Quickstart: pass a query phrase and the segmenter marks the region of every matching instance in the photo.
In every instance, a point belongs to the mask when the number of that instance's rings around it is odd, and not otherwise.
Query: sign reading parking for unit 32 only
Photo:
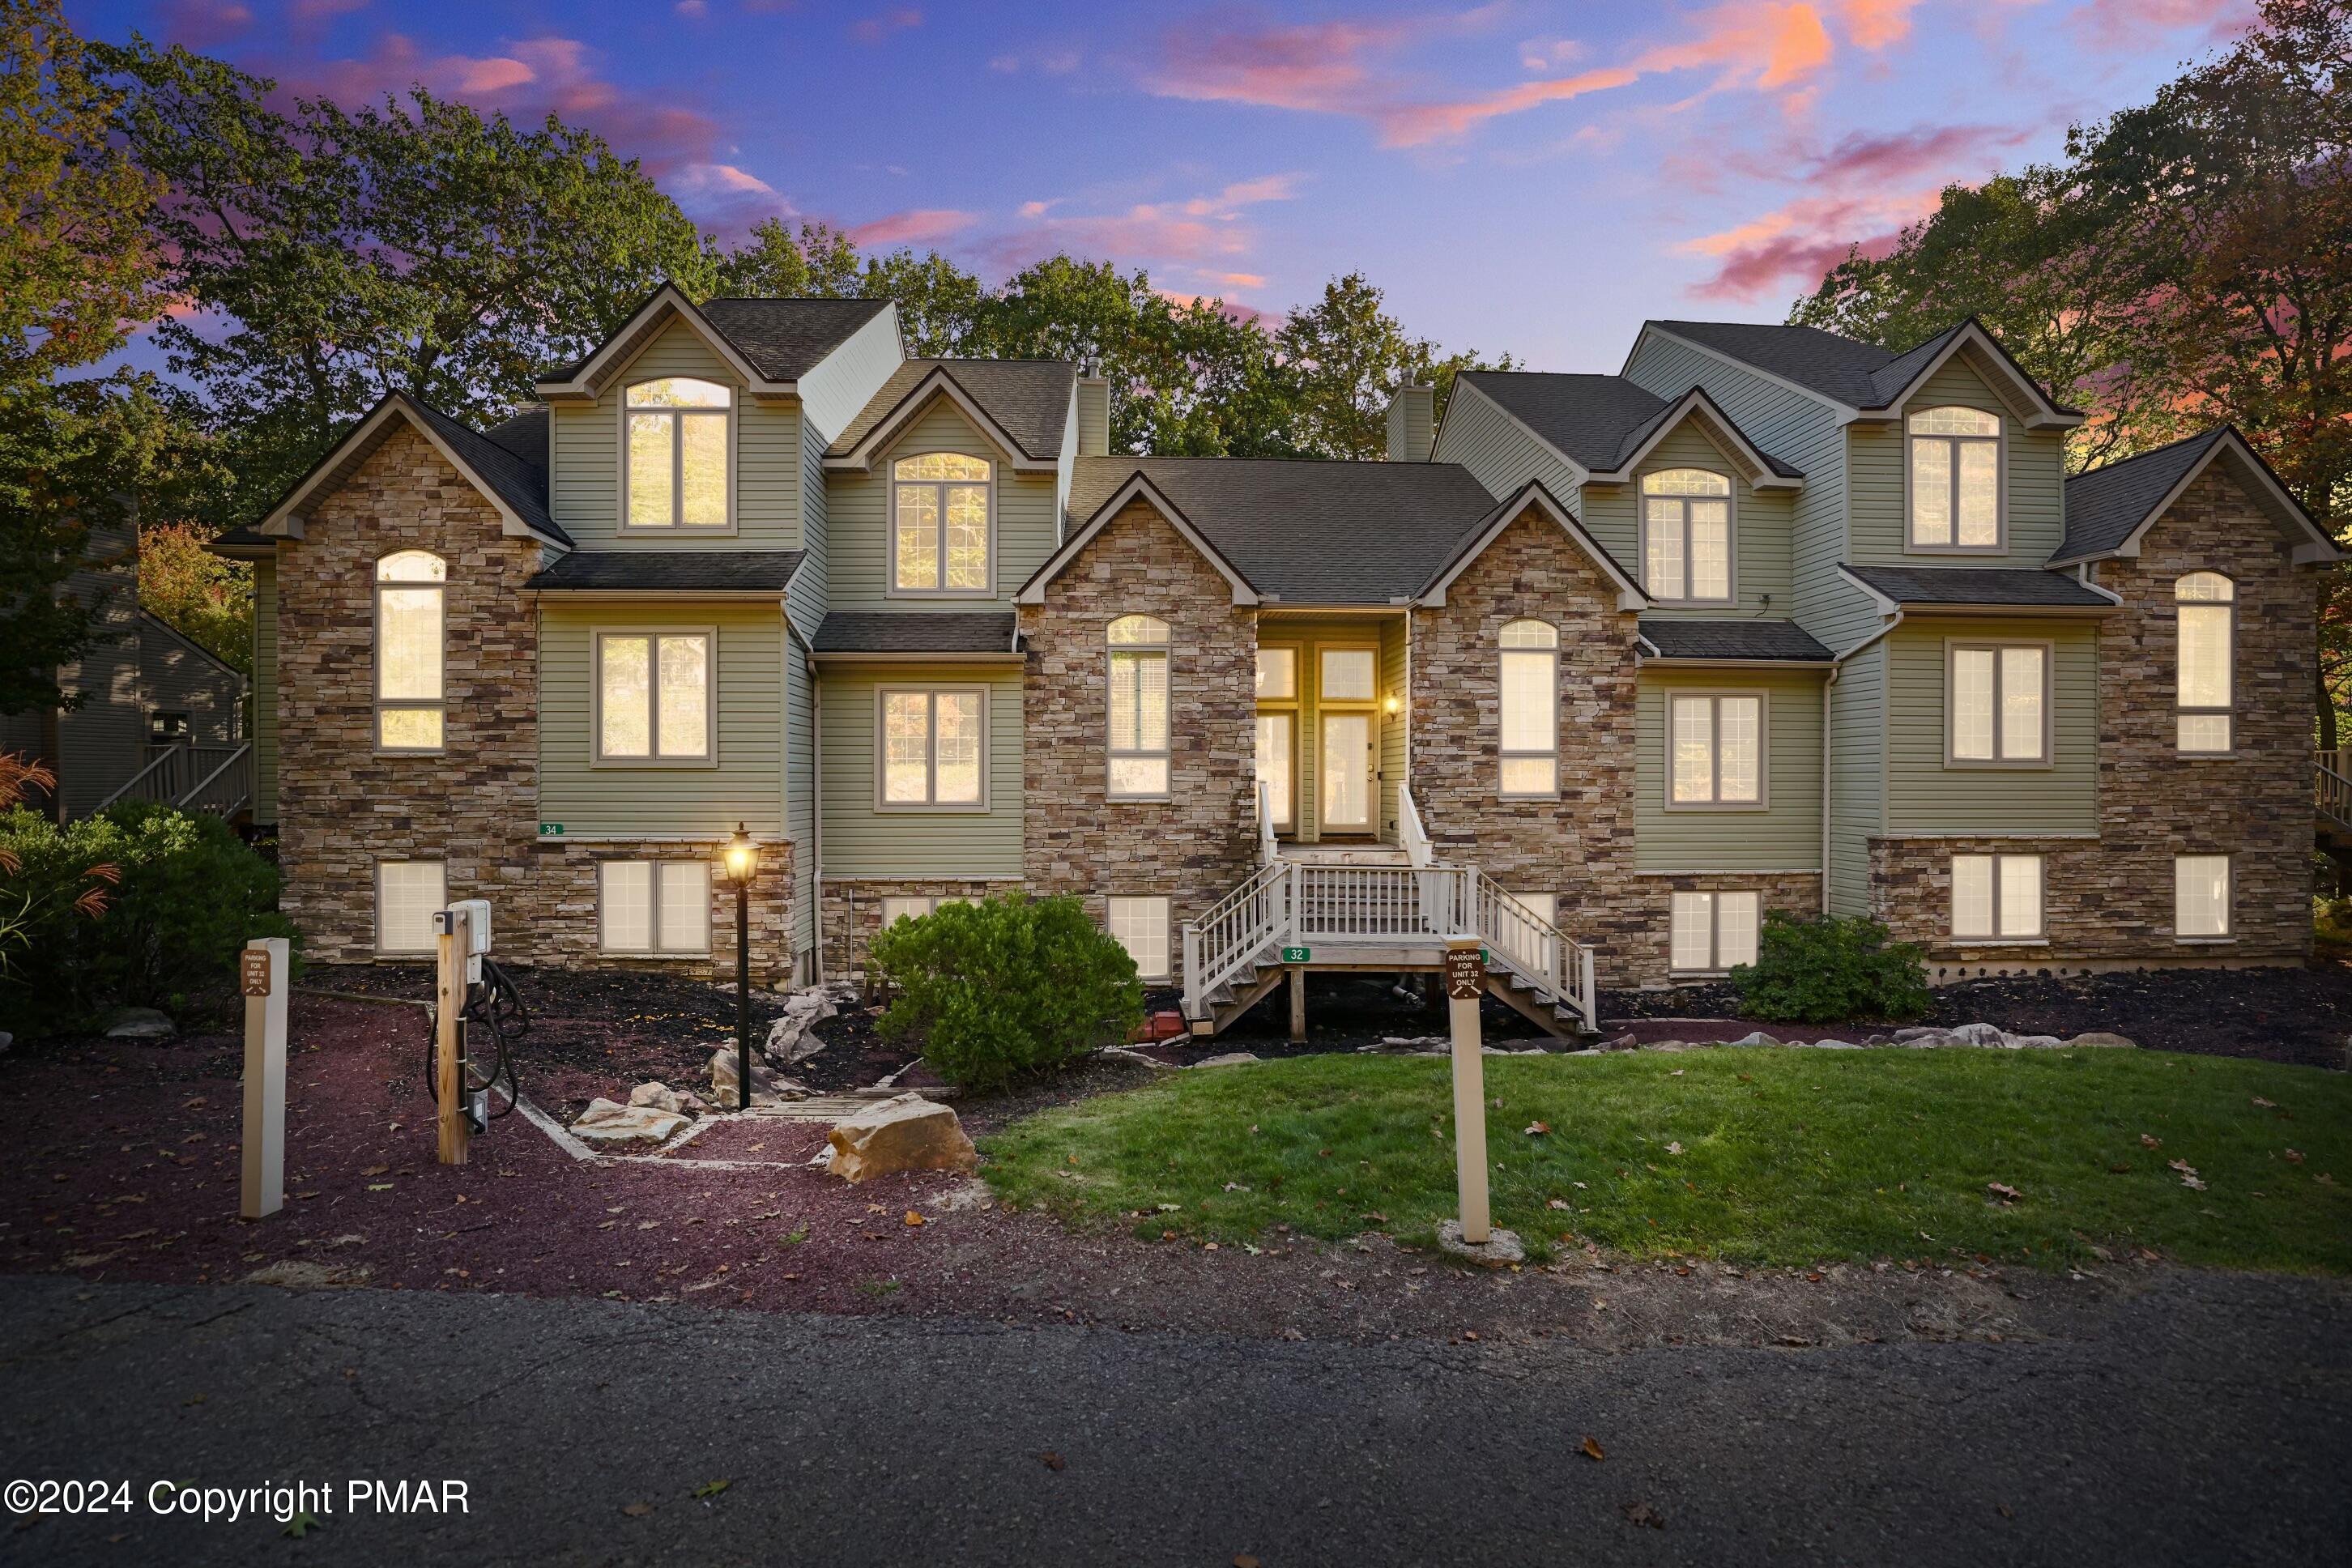
[[[1445,954],[1445,976],[1448,996],[1454,1000],[1475,1000],[1480,996],[1484,983],[1483,952],[1478,947],[1450,948]]]

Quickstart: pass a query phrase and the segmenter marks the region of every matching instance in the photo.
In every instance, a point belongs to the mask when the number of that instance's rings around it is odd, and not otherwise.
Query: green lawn
[[[1538,1256],[1568,1234],[1626,1252],[1786,1264],[1984,1254],[2045,1264],[2092,1258],[2091,1247],[2147,1247],[2195,1265],[2352,1272],[2352,1076],[2270,1064],[2132,1050],[1763,1050],[1486,1058],[1495,1223],[1518,1231]],[[1193,1072],[1037,1114],[984,1141],[990,1182],[1006,1203],[1051,1210],[1073,1224],[1129,1223],[1140,1234],[1253,1243],[1276,1225],[1329,1239],[1374,1229],[1419,1242],[1455,1211],[1448,1065],[1438,1058],[1319,1057]],[[2173,1160],[2192,1165],[2203,1190],[2187,1186]],[[1989,1194],[1992,1182],[2018,1190],[2014,1203]]]

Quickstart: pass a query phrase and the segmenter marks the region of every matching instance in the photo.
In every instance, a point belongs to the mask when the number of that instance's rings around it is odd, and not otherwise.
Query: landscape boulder
[[[1207,1068],[1243,1065],[1258,1062],[1263,1059],[1252,1052],[1229,1052],[1207,1058],[1192,1065],[1196,1068]]]
[[[571,1127],[573,1134],[583,1142],[597,1146],[639,1143],[659,1144],[666,1142],[689,1124],[688,1117],[650,1105],[624,1105],[601,1098],[593,1100]]]
[[[813,1032],[815,1025],[837,1016],[837,1006],[830,987],[810,987],[792,993],[785,1000],[783,1013],[772,1022],[768,1035],[760,1050],[776,1068],[786,1068],[822,1050],[826,1043]]]
[[[828,1134],[828,1172],[855,1183],[902,1171],[947,1170],[969,1173],[978,1168],[977,1152],[952,1109],[909,1091],[875,1102],[834,1127]]]
[[[784,1078],[756,1054],[751,1060],[752,1081],[751,1101],[754,1107],[808,1098],[807,1087]],[[710,1062],[712,1079],[711,1103],[723,1110],[734,1110],[740,1105],[738,1078],[739,1048],[731,1044],[715,1050]]]
[[[659,1080],[651,1080],[638,1085],[632,1090],[627,1104],[634,1108],[648,1107],[676,1114],[683,1111],[679,1095]]]
[[[156,1009],[142,1007],[121,1007],[110,1014],[105,1022],[104,1033],[109,1037],[142,1039],[166,1039],[177,1035],[176,1026],[169,1016]]]
[[[1988,1023],[1978,1022],[1958,1026],[1948,1031],[1951,1044],[1981,1047],[1999,1047],[2007,1045],[2007,1037],[2000,1028]]]
[[[2068,1048],[2137,1048],[2135,1041],[2118,1034],[2102,1031],[2091,1031],[2066,1039],[2062,1043]]]

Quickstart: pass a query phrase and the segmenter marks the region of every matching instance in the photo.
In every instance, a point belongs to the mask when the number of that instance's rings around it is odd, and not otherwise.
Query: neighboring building
[[[2067,480],[2062,444],[2076,423],[1970,321],[1899,356],[1807,329],[1651,321],[1619,375],[1464,374],[1439,426],[1425,386],[1398,396],[1389,463],[1116,458],[1108,451],[1108,387],[1062,363],[909,360],[885,301],[688,300],[665,288],[596,353],[541,381],[542,405],[483,433],[399,395],[382,403],[260,525],[221,544],[257,566],[257,816],[279,830],[287,909],[324,957],[418,957],[444,900],[491,898],[501,950],[527,959],[731,968],[732,913],[713,856],[739,823],[761,845],[751,945],[764,978],[853,970],[882,921],[1006,889],[1074,893],[1207,1024],[1226,1019],[1299,964],[1431,968],[1449,931],[1482,938],[1496,991],[1546,1023],[1590,1013],[1592,989],[1715,974],[1749,955],[1765,909],[1874,914],[1929,949],[1934,971],[2298,960],[2309,946],[2313,567],[2337,553],[2240,437],[2226,429]]]
[[[243,716],[247,683],[244,675],[138,606],[137,545],[134,525],[125,521],[101,530],[92,542],[92,563],[74,572],[63,590],[96,607],[97,637],[78,660],[57,670],[58,687],[81,700],[72,708],[0,716],[0,752],[20,753],[48,767],[58,782],[26,804],[63,820],[87,816],[120,799],[154,800],[242,820],[251,803]]]

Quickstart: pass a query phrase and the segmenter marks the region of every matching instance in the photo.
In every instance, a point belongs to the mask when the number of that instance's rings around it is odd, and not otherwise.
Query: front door
[[[1321,826],[1325,831],[1336,833],[1364,833],[1371,831],[1372,714],[1367,711],[1325,712],[1321,721]]]

